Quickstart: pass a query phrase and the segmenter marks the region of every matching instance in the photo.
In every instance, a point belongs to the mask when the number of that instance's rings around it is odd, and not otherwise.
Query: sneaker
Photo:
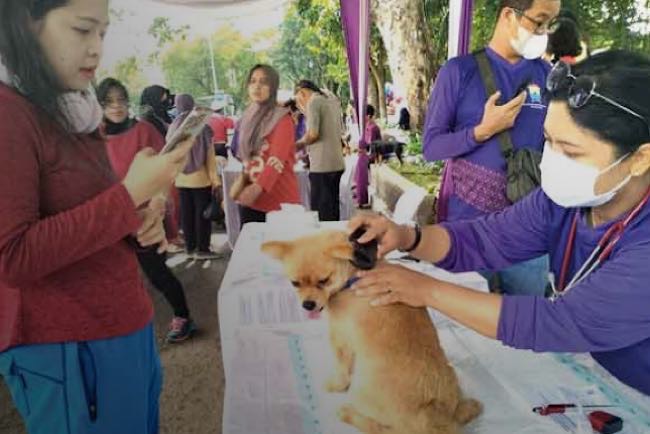
[[[200,251],[196,253],[195,253],[193,257],[196,260],[204,260],[219,259],[223,257],[223,255],[219,253],[211,251],[204,252]]]
[[[167,335],[167,341],[171,343],[181,342],[191,337],[196,330],[196,325],[191,319],[179,317],[174,317],[170,325],[170,329]]]
[[[171,254],[173,254],[180,253],[185,251],[185,248],[176,244],[170,243],[169,243],[167,247],[167,252]]]

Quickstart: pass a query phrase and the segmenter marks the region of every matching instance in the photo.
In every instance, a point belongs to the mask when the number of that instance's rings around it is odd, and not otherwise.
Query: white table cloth
[[[335,410],[347,400],[345,394],[327,394],[322,386],[333,364],[325,320],[307,320],[294,295],[294,290],[283,274],[280,265],[260,252],[261,243],[272,238],[266,224],[248,224],[241,233],[219,291],[219,315],[226,383],[223,424],[223,434],[352,434],[358,431],[338,421]],[[485,338],[431,310],[431,315],[450,363],[454,366],[465,394],[484,402],[484,414],[464,428],[466,433],[508,434],[593,433],[586,419],[577,412],[565,415],[538,416],[531,411],[534,406],[551,403],[575,402],[619,405],[609,411],[624,419],[624,434],[650,434],[650,399],[620,383],[596,364],[589,355],[541,354],[504,347],[500,342]],[[424,263],[411,263],[410,266],[441,279],[485,291],[488,286],[478,273],[451,274]],[[345,222],[320,224],[326,228],[345,228]]]

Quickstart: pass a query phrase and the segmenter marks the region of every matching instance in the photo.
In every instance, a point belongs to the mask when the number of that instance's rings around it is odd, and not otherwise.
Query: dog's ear
[[[326,250],[326,254],[334,258],[344,260],[350,260],[354,259],[354,250],[352,244],[346,240],[342,240],[336,244],[331,246]]]
[[[283,260],[289,253],[292,250],[293,246],[291,243],[282,241],[270,241],[262,244],[261,249],[262,252],[274,258],[279,260]]]

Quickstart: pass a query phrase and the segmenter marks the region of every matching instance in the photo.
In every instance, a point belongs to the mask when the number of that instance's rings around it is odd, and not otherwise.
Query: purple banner
[[[341,8],[341,18],[345,41],[349,67],[351,92],[354,103],[354,107],[359,126],[360,137],[363,138],[365,126],[365,118],[369,71],[369,58],[370,0],[340,0]]]
[[[469,53],[471,40],[473,15],[473,0],[463,0],[460,21],[458,40],[458,55],[464,55]]]

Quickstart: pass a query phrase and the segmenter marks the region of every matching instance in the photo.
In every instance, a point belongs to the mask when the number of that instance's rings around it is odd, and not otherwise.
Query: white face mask
[[[518,35],[516,39],[511,39],[510,42],[512,47],[518,54],[526,59],[532,60],[540,58],[546,51],[548,44],[548,34],[538,35],[527,30],[518,24]]]
[[[602,171],[590,165],[578,162],[555,150],[553,150],[547,142],[545,146],[540,166],[541,172],[541,188],[553,202],[565,208],[594,207],[602,205],[610,201],[630,180],[632,176],[628,175],[620,184],[610,191],[599,195],[595,194],[595,187],[599,176],[613,168],[626,158],[627,154]]]

